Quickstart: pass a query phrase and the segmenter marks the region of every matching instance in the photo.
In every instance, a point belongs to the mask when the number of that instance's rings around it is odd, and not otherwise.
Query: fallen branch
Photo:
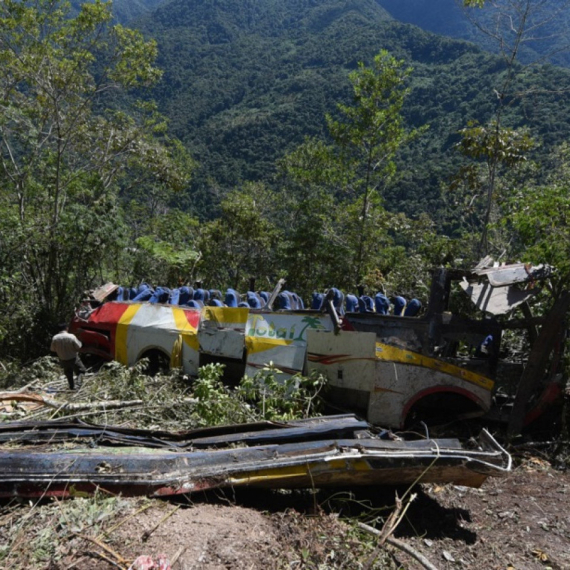
[[[48,397],[34,394],[21,394],[14,392],[10,393],[0,393],[0,401],[10,400],[17,401],[28,401],[36,403],[42,403],[51,408],[66,411],[78,411],[98,409],[113,409],[133,407],[146,404],[143,400],[113,400],[93,402],[59,402]],[[197,399],[193,398],[184,398],[179,402],[193,404],[197,403]],[[171,402],[172,406],[177,402]]]
[[[112,556],[122,565],[127,566],[129,565],[127,560],[119,554],[96,538],[91,537],[78,533],[71,533],[82,539],[87,540],[95,544]]]
[[[114,400],[95,402],[63,403],[44,397],[43,400],[46,405],[52,408],[62,411],[80,411],[98,409],[111,409],[126,408],[136,406],[144,405],[144,400],[132,400],[126,401]]]
[[[178,506],[168,513],[153,527],[142,534],[142,541],[146,542],[152,533],[163,523],[179,509],[181,505],[178,505]]]
[[[439,570],[429,560],[416,550],[406,543],[398,539],[391,537],[387,537],[386,542],[392,546],[405,552],[411,556],[428,570]],[[381,536],[381,531],[374,528],[361,522],[357,522],[358,527],[367,532],[376,536]]]
[[[114,567],[119,568],[119,570],[128,570],[128,567],[125,565],[114,561],[114,560],[107,556],[103,553],[96,551],[89,551],[88,549],[87,553],[100,558],[105,561],[109,564]]]
[[[143,400],[136,400],[124,401],[114,400],[98,402],[85,402],[81,403],[59,402],[48,397],[37,394],[1,393],[0,394],[0,401],[14,401],[31,402],[39,404],[43,404],[59,411],[79,411],[97,409],[112,409],[132,407],[144,404]]]
[[[379,551],[383,546],[387,540],[393,533],[401,521],[412,502],[416,499],[417,494],[413,493],[410,497],[404,509],[403,506],[403,501],[396,494],[395,501],[395,507],[385,522],[380,532],[378,543],[376,547],[365,566],[365,570],[369,570],[372,566],[379,553]]]
[[[16,401],[31,402],[40,404],[45,403],[44,399],[41,395],[37,394],[24,394],[19,391],[13,392],[4,392],[0,393],[0,401],[9,401],[7,402]]]
[[[182,546],[175,554],[170,561],[170,564],[173,569],[175,564],[177,562],[181,555],[185,552],[188,547],[189,546]]]

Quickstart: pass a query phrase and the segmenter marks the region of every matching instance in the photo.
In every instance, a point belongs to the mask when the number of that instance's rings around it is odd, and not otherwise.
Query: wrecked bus
[[[332,404],[362,414],[370,423],[399,429],[415,421],[442,421],[486,415],[496,420],[508,421],[511,432],[516,432],[542,412],[560,392],[564,381],[562,362],[566,315],[570,304],[570,296],[564,292],[545,316],[533,317],[527,304],[551,273],[550,267],[519,264],[496,267],[489,258],[470,271],[437,269],[434,273],[429,302],[423,315],[412,317],[378,314],[371,312],[350,312],[340,315],[329,297],[321,310],[273,310],[271,299],[263,308],[207,306],[197,308],[163,303],[111,300],[118,286],[108,284],[93,292],[77,311],[69,328],[82,340],[84,353],[130,365],[145,357],[152,365],[179,367],[194,377],[200,366],[216,361],[225,364],[225,380],[237,382],[244,375],[253,376],[270,363],[286,376],[318,371],[328,378],[327,400]],[[452,286],[457,285],[485,315],[477,319],[449,312]],[[525,357],[509,355],[502,344],[506,331],[516,331],[525,337]],[[515,308],[521,307],[523,318],[511,318]]]

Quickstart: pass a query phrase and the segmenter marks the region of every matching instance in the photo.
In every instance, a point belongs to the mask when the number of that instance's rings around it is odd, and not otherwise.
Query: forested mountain
[[[410,128],[430,124],[429,131],[401,156],[402,181],[387,192],[389,208],[409,212],[427,211],[435,215],[441,207],[440,186],[454,170],[458,156],[452,147],[458,139],[457,132],[471,120],[488,121],[497,107],[495,88],[506,68],[502,60],[469,43],[438,36],[394,20],[376,0],[216,0],[173,0],[162,5],[139,23],[146,34],[158,40],[159,64],[166,73],[154,95],[162,111],[169,117],[171,130],[188,147],[201,166],[195,177],[192,202],[202,215],[209,215],[213,195],[244,180],[268,180],[275,172],[275,162],[309,135],[325,136],[325,112],[334,113],[336,104],[351,97],[347,75],[360,61],[369,62],[383,47],[412,66],[411,89],[404,111]],[[532,87],[532,94],[512,102],[505,112],[511,127],[528,126],[546,150],[563,139],[570,126],[570,106],[555,91],[570,84],[570,73],[551,67],[523,70],[515,90],[522,94]]]
[[[113,16],[117,22],[125,25],[150,12],[165,0],[113,0],[112,7]],[[71,4],[76,13],[85,0],[71,0]]]
[[[463,39],[474,42],[484,48],[494,52],[499,50],[498,42],[478,29],[479,25],[494,33],[499,29],[506,37],[514,35],[507,13],[509,2],[505,0],[497,2],[496,6],[483,8],[463,8],[461,0],[377,0],[396,20],[416,25],[424,30],[458,39]],[[525,11],[528,7],[528,26],[529,30],[520,54],[523,61],[534,61],[541,59],[559,65],[570,67],[570,56],[568,40],[568,29],[570,25],[570,3],[566,0],[531,0],[520,4]]]

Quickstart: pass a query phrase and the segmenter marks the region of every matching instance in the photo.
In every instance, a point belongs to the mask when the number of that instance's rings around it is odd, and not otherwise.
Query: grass
[[[61,501],[56,499],[24,502],[15,499],[5,504],[0,510],[0,567],[16,570],[26,570],[37,568],[54,567],[68,557],[73,557],[84,534],[95,537],[103,533],[105,529],[110,527],[115,520],[133,508],[133,502],[101,493],[95,493],[93,497]],[[148,499],[140,499],[139,503]]]

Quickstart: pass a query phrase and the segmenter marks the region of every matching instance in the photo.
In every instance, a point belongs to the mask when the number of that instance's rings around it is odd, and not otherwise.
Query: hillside
[[[270,180],[275,171],[275,162],[309,135],[326,136],[324,115],[351,95],[347,75],[361,61],[368,62],[383,47],[415,68],[405,114],[410,126],[430,125],[429,132],[400,158],[404,180],[389,192],[389,207],[410,213],[425,210],[435,214],[440,208],[440,186],[453,170],[457,156],[450,150],[457,138],[456,132],[472,119],[488,121],[497,105],[493,89],[504,68],[502,61],[467,42],[448,39],[396,21],[374,0],[302,0],[253,2],[248,0],[172,0],[139,22],[144,32],[157,40],[160,49],[159,64],[165,71],[163,82],[153,94],[170,120],[171,131],[185,143],[202,167],[195,178],[191,202],[201,215],[210,216],[215,194],[244,180]],[[562,97],[547,92],[570,84],[570,73],[550,66],[523,72],[520,88],[540,86],[541,91],[509,108],[510,126],[528,125],[543,143],[542,152],[561,141],[570,126],[570,108]]]
[[[506,17],[499,17],[500,11],[510,3],[502,1],[497,3],[498,9],[488,6],[484,9],[463,9],[459,0],[377,0],[396,20],[415,25],[427,31],[457,39],[468,40],[492,52],[498,52],[498,43],[481,32],[473,24],[474,22],[495,31],[497,22],[501,22],[499,27],[506,38],[513,37],[509,30],[510,24]],[[547,61],[556,65],[570,67],[570,53],[567,35],[567,31],[570,24],[570,3],[566,0],[550,0],[546,2],[532,0],[530,4],[529,31],[528,37],[525,41],[520,54],[521,59],[526,62]]]
[[[161,4],[165,0],[112,0],[112,9],[115,20],[124,25],[129,24],[141,17],[151,12]],[[87,0],[71,0],[71,6],[77,11],[79,6]]]

